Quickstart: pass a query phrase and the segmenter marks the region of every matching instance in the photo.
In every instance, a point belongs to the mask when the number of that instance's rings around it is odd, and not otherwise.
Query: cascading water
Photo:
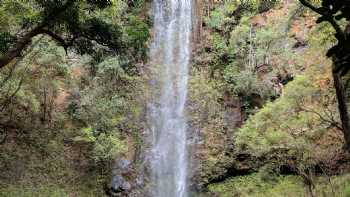
[[[185,114],[185,107],[187,92],[188,70],[191,52],[190,47],[190,42],[192,23],[192,0],[154,0],[153,8],[154,20],[154,36],[151,48],[151,65],[158,69],[152,83],[156,93],[153,96],[153,100],[150,104],[150,113],[149,113],[151,132],[151,166],[152,191],[151,195],[155,197],[187,197],[187,176],[188,156],[186,144],[186,132],[187,128]]]

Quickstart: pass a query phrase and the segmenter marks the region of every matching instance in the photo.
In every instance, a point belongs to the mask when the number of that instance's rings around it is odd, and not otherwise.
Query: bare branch
[[[324,15],[324,13],[320,11],[320,9],[316,7],[307,1],[305,0],[299,0],[300,3],[309,8],[315,12],[321,15]]]
[[[341,127],[339,122],[334,120],[333,117],[330,119],[326,118],[320,113],[315,110],[306,108],[304,107],[302,107],[302,110],[306,112],[312,113],[318,116],[320,120],[324,122],[329,124],[331,126],[335,127],[340,130],[343,130],[343,128]]]

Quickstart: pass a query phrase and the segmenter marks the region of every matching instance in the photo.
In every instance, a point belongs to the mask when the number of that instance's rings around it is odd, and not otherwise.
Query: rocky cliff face
[[[193,82],[197,80],[196,78],[203,76],[193,76],[191,85],[192,89],[192,95],[190,91],[190,97],[191,99],[189,104],[191,123],[191,130],[196,136],[192,150],[192,186],[196,189],[200,189],[210,182],[226,177],[229,170],[234,165],[233,144],[234,131],[242,124],[242,118],[241,105],[239,100],[231,95],[227,92],[220,92],[214,87],[210,87],[211,83],[208,81]],[[209,87],[196,87],[199,86],[206,86],[205,83],[210,84]]]
[[[196,190],[201,189],[210,182],[221,179],[227,176],[229,170],[234,164],[233,146],[234,140],[234,131],[242,124],[244,115],[241,110],[242,106],[240,99],[223,88],[221,83],[210,79],[210,74],[206,65],[201,64],[201,62],[196,61],[205,59],[202,52],[206,46],[206,35],[209,35],[208,30],[202,29],[196,46],[193,64],[189,86],[189,99],[188,106],[190,125],[191,130],[188,132],[192,134],[193,139],[192,152],[191,150],[192,167],[191,171],[192,187]]]

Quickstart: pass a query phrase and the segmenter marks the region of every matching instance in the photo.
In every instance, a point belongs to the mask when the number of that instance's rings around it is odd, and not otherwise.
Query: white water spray
[[[149,116],[151,128],[151,138],[152,147],[150,155],[151,157],[151,171],[152,191],[151,195],[155,197],[187,197],[187,178],[188,156],[186,142],[186,133],[187,127],[185,113],[185,106],[187,94],[188,69],[191,51],[190,46],[190,41],[192,25],[192,0],[154,0],[153,8],[154,20],[154,36],[151,48],[151,65],[159,69],[154,78],[153,88],[157,89],[158,92],[153,95],[154,100],[150,104],[150,108]]]

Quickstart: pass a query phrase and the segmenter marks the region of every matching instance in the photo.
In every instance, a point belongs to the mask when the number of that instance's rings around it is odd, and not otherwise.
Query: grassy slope
[[[62,188],[61,186],[55,185],[35,186],[29,187],[13,186],[13,185],[6,188],[0,190],[0,196],[3,197],[74,197],[100,197],[104,196],[103,194],[95,191],[91,190],[91,188]]]
[[[310,196],[302,181],[299,177],[293,176],[280,176],[274,177],[264,178],[257,174],[250,174],[252,175],[231,178],[223,182],[224,183],[213,184],[208,187],[210,192],[208,195],[211,196],[216,194],[221,197],[233,197],[237,196],[242,197],[305,197]],[[350,174],[345,174],[347,175],[336,176],[329,178],[331,179],[330,183],[328,178],[324,177],[317,178],[315,182],[315,196],[320,197],[346,197],[350,196],[349,190],[350,186]]]

